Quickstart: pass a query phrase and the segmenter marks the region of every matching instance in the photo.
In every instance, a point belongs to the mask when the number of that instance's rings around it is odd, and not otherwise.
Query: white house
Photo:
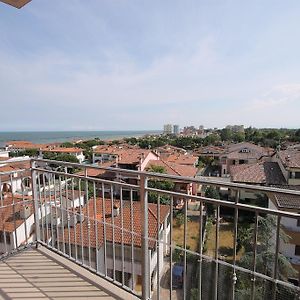
[[[113,211],[111,208],[111,199],[105,199],[105,208],[102,207],[102,199],[96,198],[96,212],[94,209],[94,200],[90,200],[88,204],[83,208],[84,220],[78,222],[75,226],[70,228],[70,239],[72,246],[70,255],[74,258],[77,251],[77,258],[81,260],[83,249],[83,257],[85,264],[89,264],[89,258],[91,261],[91,266],[96,269],[96,254],[98,257],[98,269],[103,274],[107,273],[111,278],[115,277],[117,281],[122,282],[122,270],[124,271],[125,280],[125,284],[139,291],[142,276],[141,265],[142,256],[141,249],[142,242],[141,238],[142,234],[141,205],[139,201],[133,201],[132,207],[130,201],[124,200],[122,209],[120,206],[120,200],[115,200],[113,204]],[[149,231],[149,261],[150,267],[152,288],[155,288],[157,280],[157,255],[159,256],[160,266],[160,275],[162,275],[162,269],[164,265],[164,257],[167,253],[168,248],[170,227],[169,216],[170,211],[169,206],[163,205],[160,206],[160,221],[157,220],[157,204],[149,203],[148,213]],[[68,252],[68,228],[65,226],[64,235],[65,247]],[[124,245],[123,249],[124,257],[124,270],[122,267],[122,245]],[[156,240],[159,236],[159,254],[157,251],[157,245],[154,240]],[[62,233],[58,238],[62,248],[63,238]],[[86,217],[89,211],[90,220]],[[106,271],[104,268],[106,260]],[[96,236],[96,227],[97,229],[97,239]],[[134,213],[131,217],[131,211]],[[103,222],[105,222],[105,231]],[[104,241],[104,232],[106,239]],[[96,225],[94,220],[97,220]]]
[[[11,251],[22,245],[34,241],[34,220],[35,222],[33,210],[32,203],[23,202],[23,198],[26,201],[32,199],[29,197],[22,197],[15,194],[13,198],[11,194],[7,194],[2,198],[2,202],[0,206],[0,254]],[[13,206],[13,202],[15,203]]]

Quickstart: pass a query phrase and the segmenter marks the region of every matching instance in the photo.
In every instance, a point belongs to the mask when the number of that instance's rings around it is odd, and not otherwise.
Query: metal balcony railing
[[[292,258],[285,254],[285,246],[293,242],[284,233],[283,220],[294,220],[300,218],[297,213],[268,208],[271,200],[261,203],[268,207],[263,207],[247,204],[240,200],[243,191],[264,194],[270,199],[276,194],[300,196],[300,192],[269,187],[255,186],[143,172],[113,168],[104,168],[86,165],[37,159],[32,159],[30,186],[24,186],[25,170],[0,173],[0,256],[2,260],[15,251],[32,244],[42,245],[62,255],[138,297],[144,299],[300,299],[300,290],[297,284],[299,276]],[[203,186],[228,189],[228,194],[235,197],[222,200],[202,197],[200,191]],[[136,178],[136,184],[107,180],[105,176],[105,172],[116,173],[116,180],[120,174]],[[196,185],[199,192],[195,195],[175,191],[174,182],[183,184]],[[88,169],[104,169],[99,177],[88,177]],[[178,200],[184,203],[181,210],[175,208]]]

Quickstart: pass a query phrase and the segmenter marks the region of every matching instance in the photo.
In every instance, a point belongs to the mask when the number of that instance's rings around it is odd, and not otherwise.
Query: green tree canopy
[[[170,191],[174,189],[174,182],[170,180],[155,179],[151,179],[148,183],[148,186],[152,188],[156,188],[157,189]],[[148,196],[149,202],[156,203],[158,202],[158,197],[160,197],[160,203],[163,204],[170,204],[170,196],[165,195],[154,192],[149,192]],[[146,170],[149,172],[158,173],[162,173],[160,174],[166,173],[165,169],[161,166],[152,165]]]

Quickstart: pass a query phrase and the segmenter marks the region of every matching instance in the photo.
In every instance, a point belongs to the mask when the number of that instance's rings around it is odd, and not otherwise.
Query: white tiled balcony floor
[[[6,259],[0,263],[0,299],[35,299],[71,299],[75,300],[86,299],[98,299],[102,300],[115,299],[135,299],[134,297],[116,286],[82,268],[74,263],[43,247],[36,249],[28,249]]]

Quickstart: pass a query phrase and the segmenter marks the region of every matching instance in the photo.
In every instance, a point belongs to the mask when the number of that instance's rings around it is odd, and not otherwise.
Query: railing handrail
[[[211,185],[236,189],[241,190],[245,190],[274,193],[292,195],[296,196],[300,196],[300,191],[267,186],[254,185],[238,183],[230,182],[226,182],[218,180],[212,180],[202,179],[184,176],[180,176],[160,173],[146,172],[144,171],[130,170],[119,168],[111,167],[95,166],[91,164],[85,164],[66,162],[53,160],[43,159],[32,159],[31,162],[41,162],[54,164],[66,166],[82,168],[87,169],[98,169],[110,171],[117,173],[122,173],[135,174],[138,178],[139,176],[154,177],[162,179],[178,181],[184,183],[194,183],[198,184]],[[89,176],[82,176],[83,179]],[[67,174],[70,175],[75,175],[73,174]]]
[[[240,271],[261,279],[270,280],[275,288],[277,283],[299,292],[300,288],[296,287],[289,283],[279,279],[277,275],[279,248],[279,233],[281,217],[298,219],[300,215],[296,212],[279,209],[267,208],[246,204],[238,202],[240,190],[248,190],[254,192],[264,192],[269,196],[274,193],[296,196],[300,196],[300,191],[291,190],[273,187],[226,182],[219,180],[209,180],[201,178],[196,178],[110,167],[42,159],[31,159],[31,165],[32,189],[33,193],[32,200],[27,200],[23,198],[21,202],[12,202],[14,210],[17,203],[25,204],[33,201],[35,222],[36,241],[71,259],[71,247],[70,232],[70,221],[80,225],[77,230],[73,223],[74,229],[75,261],[91,269],[91,246],[89,226],[93,227],[96,241],[95,248],[98,244],[98,237],[97,232],[99,224],[103,225],[104,259],[108,257],[106,253],[106,243],[111,243],[114,247],[117,242],[123,247],[128,243],[133,263],[131,273],[133,277],[135,273],[134,265],[137,261],[132,252],[135,247],[141,247],[141,256],[140,263],[143,276],[142,281],[142,299],[147,300],[151,298],[151,284],[152,280],[150,268],[149,244],[157,253],[156,261],[157,277],[157,290],[159,294],[160,250],[167,247],[171,252],[176,249],[184,252],[184,266],[187,267],[187,254],[198,257],[200,265],[205,260],[214,262],[217,266],[213,276],[217,285],[218,281],[218,269],[221,265],[232,268],[233,273]],[[255,214],[254,233],[257,239],[259,217],[269,215],[276,217],[277,223],[274,275],[256,271],[256,260],[251,268],[236,265],[236,256],[233,263],[221,260],[219,254],[219,240],[220,210],[221,206],[235,210],[233,222],[235,232],[234,239],[233,252],[236,253],[239,210],[251,212],[251,216]],[[187,191],[176,191],[150,187],[148,181],[152,179],[167,180],[186,184],[193,183],[197,184],[227,187],[236,192],[236,202],[189,194]],[[125,228],[123,222],[115,224],[114,218],[109,222],[105,213],[106,207],[104,194],[108,185],[110,187],[109,198],[112,214],[114,199],[120,199],[119,213],[123,216],[123,201],[127,200],[122,195],[122,191],[130,191],[130,221],[133,225],[133,197],[132,192],[137,192],[140,200],[140,214],[134,218],[139,218],[141,232],[136,232],[132,226]],[[150,193],[158,194],[155,222],[160,229],[160,196],[166,195],[170,199],[170,240],[160,240],[159,229],[156,235],[150,234],[148,215],[154,212],[148,210],[148,197]],[[195,200],[200,203],[200,212],[201,250],[188,250],[187,245],[187,204],[189,200]],[[207,204],[213,204],[216,209],[216,213],[214,217],[216,224],[216,243],[213,257],[202,253],[203,244],[202,233],[203,207]],[[184,246],[172,244],[173,200],[178,198],[184,200]],[[85,205],[90,199],[95,207],[87,206],[84,217],[87,221],[82,228],[82,204],[80,199],[78,203],[79,211],[75,210],[74,202],[62,206],[62,178],[67,184],[64,188],[67,194],[73,191],[73,195],[69,196],[74,199],[74,181],[78,181],[79,195],[84,197]],[[88,176],[88,169],[103,170],[120,174],[129,174],[136,178],[136,182],[132,184],[107,179]],[[96,212],[96,203],[98,195],[102,200],[103,218],[99,221]],[[58,192],[57,198],[53,204],[50,199],[52,193],[47,194],[45,189],[52,185],[51,179],[54,185],[54,192]],[[123,252],[117,256],[113,249],[113,270],[117,269],[115,265],[117,257],[121,258],[121,262],[124,268],[125,255],[122,247]],[[4,175],[16,173],[22,174],[26,169],[20,169],[0,173]],[[83,246],[83,233],[86,229],[89,233],[86,238],[88,239],[87,245]],[[77,168],[83,172],[72,174],[68,171],[68,167]],[[121,232],[122,238],[121,242],[115,240],[115,231]],[[185,268],[184,275],[184,295],[188,289],[186,285],[187,274]],[[57,223],[51,219],[58,216],[57,212],[61,212],[61,220]],[[63,245],[57,247],[51,243],[52,239],[58,242],[63,241]],[[112,240],[106,240],[106,234],[112,230]],[[93,187],[93,196],[89,196],[89,182]],[[131,235],[129,242],[123,242],[124,235]],[[139,238],[141,244],[137,246],[133,244],[135,238]],[[105,264],[103,277],[107,278],[107,261]],[[77,245],[82,258],[82,263],[77,257]],[[59,177],[59,191],[56,191],[56,178]],[[88,250],[88,258],[84,258],[84,247]],[[115,197],[113,192],[120,188],[120,194]],[[97,256],[94,271],[98,274]],[[63,167],[61,168],[50,168],[51,164]],[[96,193],[96,186],[100,187],[101,194]],[[76,237],[76,230],[80,231],[79,241]],[[136,295],[133,286],[127,288]],[[123,278],[122,287],[126,289]],[[115,282],[115,270],[112,278]],[[257,253],[256,245],[253,253]],[[215,293],[219,292],[216,285]],[[58,237],[59,232],[63,237]],[[170,260],[172,264],[172,253]],[[49,180],[45,181],[46,176]]]

